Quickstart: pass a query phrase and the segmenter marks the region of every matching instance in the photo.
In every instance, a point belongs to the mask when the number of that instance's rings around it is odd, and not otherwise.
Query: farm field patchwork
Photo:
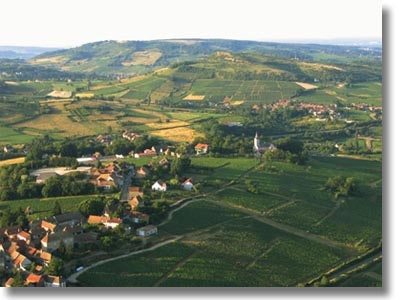
[[[216,41],[189,40],[185,41],[168,41],[166,51],[160,40],[149,49],[145,42],[100,42],[58,52],[52,57],[35,60],[48,67],[57,62],[59,71],[15,61],[14,69],[23,68],[19,75],[10,68],[0,74],[0,148],[2,173],[0,213],[4,225],[14,225],[27,219],[8,220],[7,209],[26,214],[30,221],[51,216],[59,203],[63,212],[76,212],[84,200],[102,199],[111,215],[123,218],[121,227],[110,230],[93,226],[83,226],[85,232],[98,234],[92,244],[76,242],[72,254],[54,252],[63,256],[66,266],[64,275],[72,286],[123,287],[285,287],[321,285],[329,271],[346,274],[331,286],[382,286],[382,239],[383,233],[382,196],[382,92],[380,51],[353,49],[354,53],[330,46],[316,48],[269,45],[263,53],[253,53],[253,48],[243,48],[237,40],[230,47],[249,50],[241,53],[224,51],[227,41],[221,41],[214,55],[209,48],[201,57],[196,56]],[[96,195],[25,199],[47,194],[52,182],[37,185],[30,168],[67,164],[75,169],[76,157],[87,157],[94,153],[101,158],[94,165],[100,173],[109,162],[119,162],[121,178],[109,176],[107,180],[121,180],[120,193],[108,193],[100,186],[87,192]],[[158,234],[143,238],[137,236],[135,229],[141,225],[131,219],[131,208],[124,204],[129,184],[143,190],[142,203],[134,209],[149,215],[150,224],[158,226]],[[254,153],[253,140],[256,131],[264,148],[269,141],[278,147],[278,152]],[[145,177],[124,178],[134,172],[129,164],[148,167],[151,174]],[[166,192],[153,191],[152,185],[157,179],[169,185]],[[368,267],[348,277],[348,271],[356,264],[367,262]],[[76,185],[60,183],[63,195],[74,194]],[[157,154],[139,158],[132,155],[154,147]],[[189,178],[195,183],[192,191],[182,189],[181,183]],[[206,154],[197,154],[196,143],[208,144]],[[135,134],[134,141],[123,139],[122,132]],[[78,265],[84,266],[83,273],[72,274]],[[72,73],[68,71],[96,72],[90,74]],[[74,180],[81,181],[89,179],[77,176]],[[165,155],[170,161],[159,163]],[[263,47],[253,44],[255,52]],[[368,256],[372,248],[374,261]],[[110,262],[101,261],[107,258],[116,259]]]

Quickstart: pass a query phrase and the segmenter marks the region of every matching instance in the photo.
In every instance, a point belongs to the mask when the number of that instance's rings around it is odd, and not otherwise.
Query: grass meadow
[[[53,198],[29,199],[24,200],[2,201],[0,203],[0,211],[6,209],[16,210],[20,208],[24,211],[27,207],[31,207],[33,213],[27,217],[31,220],[35,220],[39,218],[43,218],[47,217],[52,216],[52,210],[56,202],[60,204],[62,212],[73,212],[78,210],[79,203],[85,200],[92,198],[96,198],[96,195],[85,195],[83,196],[55,197]]]

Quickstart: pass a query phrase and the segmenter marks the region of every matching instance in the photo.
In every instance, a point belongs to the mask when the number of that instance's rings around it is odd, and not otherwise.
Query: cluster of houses
[[[121,168],[120,164],[112,162],[103,168],[98,168],[94,167],[90,168],[89,176],[92,178],[88,181],[96,186],[105,190],[105,191],[109,191],[112,187],[119,188],[122,186],[124,179],[121,173],[122,168]]]
[[[108,191],[112,189],[112,187],[119,188],[123,185],[123,177],[121,173],[122,168],[120,164],[112,162],[105,167],[98,168],[94,167],[79,167],[76,169],[72,169],[63,167],[57,168],[47,168],[36,170],[31,172],[31,176],[32,175],[36,177],[36,183],[44,183],[50,178],[57,175],[62,176],[69,173],[73,172],[77,172],[84,173],[88,176],[88,181],[104,191]],[[78,159],[78,163],[94,163],[96,158],[84,158]]]
[[[359,110],[365,111],[378,112],[382,112],[382,106],[377,106],[365,103],[351,103],[351,107],[355,108]]]
[[[95,231],[83,232],[83,225],[88,224],[95,224],[109,228],[114,228],[118,226],[122,226],[123,219],[127,219],[134,223],[138,224],[137,229],[132,231],[130,226],[124,226],[126,234],[134,234],[139,237],[147,237],[159,233],[156,225],[149,224],[149,215],[136,211],[131,211],[127,210],[122,219],[110,216],[107,212],[100,216],[90,215],[87,219],[79,212],[72,212],[54,216],[49,218],[36,220],[31,222],[28,230],[24,230],[19,226],[12,226],[0,229],[0,271],[10,274],[15,270],[17,270],[24,274],[25,286],[40,287],[66,287],[66,280],[62,277],[53,275],[45,274],[45,270],[51,262],[53,257],[53,253],[63,244],[66,248],[81,247],[86,244],[99,244],[98,235]],[[9,277],[3,286],[11,287],[14,281],[14,277]]]
[[[7,274],[12,274],[12,271],[17,270],[24,274],[25,286],[50,287],[66,287],[66,280],[59,276],[46,274],[45,270],[51,262],[55,251],[63,244],[67,248],[81,247],[87,245],[99,243],[98,233],[92,231],[84,232],[83,225],[88,224],[93,224],[107,228],[114,228],[121,226],[127,234],[131,234],[145,238],[158,233],[157,226],[150,224],[150,215],[140,212],[140,208],[144,206],[143,193],[142,188],[135,186],[129,186],[127,197],[117,204],[125,207],[122,218],[114,217],[109,208],[101,215],[91,215],[86,218],[79,212],[72,212],[30,222],[29,229],[24,229],[18,226],[12,226],[0,229],[0,270]],[[37,182],[44,182],[52,176],[66,174],[72,172],[86,172],[89,182],[108,191],[114,187],[121,188],[125,181],[122,170],[130,170],[129,174],[138,178],[148,178],[152,170],[152,164],[136,168],[123,162],[114,161],[103,167],[86,166],[73,170],[66,168],[55,168],[47,170],[42,169],[33,174],[37,177]],[[165,192],[168,188],[167,182],[160,179],[152,183],[151,190]],[[198,143],[194,148],[197,155],[206,154],[209,150],[209,144]],[[187,178],[180,183],[183,190],[192,190],[194,186],[192,178]],[[171,162],[165,154],[157,163],[158,167],[169,166]],[[14,278],[10,277],[3,284],[10,287],[13,285]],[[86,163],[93,163],[97,158],[91,158]],[[132,227],[127,225],[132,223],[137,224]],[[154,148],[150,154],[154,155]]]
[[[338,116],[341,114],[336,113],[335,110],[338,106],[335,104],[325,105],[309,103],[299,102],[294,101],[287,99],[282,99],[277,102],[270,104],[265,104],[261,107],[264,109],[270,109],[273,111],[280,108],[285,108],[291,106],[298,110],[306,110],[311,115],[317,117],[328,114],[331,116]],[[262,109],[257,105],[253,106],[253,110],[257,110]]]
[[[259,105],[257,104],[253,105],[252,109],[255,111],[259,111],[261,109],[271,109],[272,111],[281,108],[285,108],[292,105],[295,109],[302,110],[307,110],[309,114],[317,118],[329,115],[330,119],[336,118],[340,118],[341,116],[340,112],[337,112],[337,105],[335,104],[324,105],[318,104],[298,102],[287,99],[282,99],[275,103]],[[365,103],[351,103],[344,108],[348,110],[355,109],[365,111],[378,112],[382,112],[382,107],[369,104]]]

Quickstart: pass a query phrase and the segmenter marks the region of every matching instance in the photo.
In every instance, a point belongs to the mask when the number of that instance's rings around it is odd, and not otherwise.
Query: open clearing
[[[184,99],[183,97],[183,100],[196,101],[200,101],[204,100],[205,96],[206,95],[196,95],[191,94],[187,95]]]
[[[20,158],[9,159],[1,161],[0,162],[0,167],[3,166],[5,166],[10,165],[23,163],[25,161],[25,157],[18,157]]]
[[[150,134],[165,139],[175,142],[192,142],[198,137],[203,137],[205,136],[188,127],[182,126],[184,127],[178,127],[166,129],[164,129],[149,131]]]
[[[153,65],[162,55],[163,54],[159,51],[155,50],[151,51],[138,51],[132,54],[132,60],[122,62],[123,67],[124,66],[145,65]]]
[[[306,90],[308,90],[317,89],[318,87],[314,85],[306,83],[298,82],[295,83],[300,86]]]

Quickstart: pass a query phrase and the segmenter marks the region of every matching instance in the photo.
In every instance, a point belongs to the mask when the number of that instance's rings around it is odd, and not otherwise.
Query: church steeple
[[[255,133],[254,142],[254,150],[257,151],[259,150],[260,146],[260,142],[258,134],[258,132]]]

